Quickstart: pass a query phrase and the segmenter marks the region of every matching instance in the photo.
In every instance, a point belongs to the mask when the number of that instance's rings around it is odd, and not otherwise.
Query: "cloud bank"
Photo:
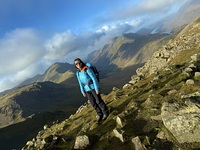
[[[96,31],[92,32],[85,32],[80,35],[76,34],[69,30],[61,33],[57,33],[51,38],[44,41],[44,40],[40,38],[40,34],[38,34],[38,31],[30,28],[22,29],[17,29],[6,34],[0,41],[0,79],[0,91],[6,89],[11,88],[17,85],[21,82],[28,78],[32,77],[37,74],[42,73],[52,64],[59,61],[66,61],[69,63],[73,63],[74,58],[79,57],[86,57],[91,51],[96,50],[102,47],[111,40],[113,37],[118,36],[134,28],[140,24],[142,20],[138,20],[130,23],[127,22],[115,25],[104,26]]]
[[[154,0],[156,1],[148,0],[143,0],[137,7],[134,5],[129,5],[125,8],[120,8],[106,13],[108,13],[107,17],[101,18],[97,16],[98,20],[93,24],[93,28],[97,24],[99,25],[92,31],[85,31],[79,34],[74,32],[68,28],[65,32],[56,33],[47,39],[43,39],[41,34],[39,30],[32,28],[21,28],[15,29],[5,34],[0,40],[0,91],[4,91],[17,85],[26,79],[42,73],[52,64],[56,62],[64,62],[73,63],[74,58],[79,57],[83,58],[87,56],[91,51],[97,50],[101,48],[107,43],[112,40],[113,37],[122,35],[124,33],[133,31],[139,27],[145,24],[148,19],[145,17],[152,17],[159,13],[162,14],[170,13],[170,10],[176,5],[180,5],[181,0]]]

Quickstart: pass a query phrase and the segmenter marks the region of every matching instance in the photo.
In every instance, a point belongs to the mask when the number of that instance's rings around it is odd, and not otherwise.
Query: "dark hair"
[[[76,58],[74,61],[74,65],[76,69],[77,68],[75,64],[75,61],[80,61],[82,64],[82,68],[86,66],[86,65],[80,58]]]

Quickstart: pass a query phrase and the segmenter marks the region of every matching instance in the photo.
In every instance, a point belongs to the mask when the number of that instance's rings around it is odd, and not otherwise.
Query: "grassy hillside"
[[[95,113],[90,104],[80,112],[75,114],[71,117],[60,123],[52,125],[47,129],[42,131],[44,134],[39,134],[38,138],[46,140],[52,136],[56,136],[57,140],[47,141],[44,145],[44,149],[73,149],[77,135],[81,135],[85,134],[89,137],[90,141],[89,149],[116,149],[120,148],[120,150],[134,149],[134,145],[132,142],[132,138],[138,136],[147,149],[164,149],[169,150],[181,148],[182,149],[191,149],[200,148],[200,143],[186,143],[182,144],[178,143],[171,134],[164,126],[161,120],[152,118],[161,114],[161,107],[164,102],[174,103],[178,103],[181,105],[185,105],[180,95],[188,95],[199,90],[200,80],[193,77],[195,84],[191,85],[186,84],[187,78],[183,77],[181,69],[175,65],[178,64],[182,67],[187,67],[189,64],[190,56],[200,52],[200,49],[189,51],[184,51],[173,60],[171,62],[171,69],[170,71],[163,69],[160,70],[160,76],[163,76],[159,80],[155,80],[156,75],[152,75],[147,78],[142,80],[136,84],[123,89],[116,89],[107,95],[103,95],[103,98],[108,106],[111,113],[108,119],[99,125],[95,125]],[[115,128],[119,128],[124,131],[125,141],[124,143],[114,135],[113,131]],[[116,122],[116,118],[121,115],[125,121],[125,125],[121,128]],[[160,131],[164,132],[166,139],[159,139],[157,136]],[[195,71],[200,71],[200,62],[193,64],[199,68]],[[171,90],[175,90],[175,94],[169,94]],[[181,56],[187,56],[189,59],[182,59]],[[31,149],[31,145],[29,148],[26,146],[27,149]]]
[[[57,120],[62,120],[69,117],[71,114],[75,113],[76,109],[84,102],[88,99],[84,99],[80,93],[78,85],[75,87],[64,87],[66,86],[48,82],[42,82],[40,83],[35,83],[28,85],[20,87],[17,89],[2,96],[0,100],[0,109],[1,113],[0,118],[0,123],[1,127],[0,132],[0,143],[1,147],[0,149],[9,150],[14,148],[18,148],[22,147],[24,142],[31,138],[35,137],[38,131],[42,129],[45,124],[51,123]]]
[[[200,46],[199,48],[200,38],[199,34],[200,28],[200,24],[199,19],[187,26],[177,37],[172,40],[163,48],[159,51],[159,55],[153,56],[154,61],[147,62],[150,69],[157,65],[152,63],[157,63],[164,58],[165,61],[159,69],[146,76],[140,76],[134,75],[131,81],[122,88],[115,88],[108,94],[102,95],[110,111],[110,116],[104,121],[98,125],[95,122],[96,118],[96,114],[91,105],[86,104],[79,109],[76,114],[59,123],[50,125],[49,127],[39,132],[35,140],[29,141],[24,145],[24,150],[37,149],[56,149],[60,150],[69,149],[74,149],[75,144],[77,147],[85,144],[84,149],[88,149],[92,150],[99,149],[103,150],[112,149],[118,149],[122,150],[133,149],[141,149],[176,150],[180,149],[187,150],[200,149],[200,141],[197,136],[190,138],[191,135],[200,132],[199,123],[200,101],[199,103],[200,93]],[[186,134],[185,133],[189,134],[190,136],[179,137]],[[177,134],[179,131],[183,131],[178,137]],[[169,115],[165,116],[163,114],[167,112]],[[77,141],[78,138],[82,138],[83,140]],[[195,118],[189,116],[195,114]],[[169,121],[171,116],[172,122]],[[166,50],[171,53],[166,53]],[[174,117],[175,113],[178,116]],[[172,105],[176,107],[169,107]],[[181,118],[186,118],[182,120]]]
[[[104,93],[103,98],[107,104],[111,113],[108,119],[99,125],[95,124],[96,117],[93,109],[89,104],[84,104],[78,112],[67,119],[70,113],[74,112],[77,107],[84,103],[88,99],[84,99],[80,93],[79,88],[74,73],[70,72],[67,80],[65,77],[66,69],[60,64],[52,65],[43,76],[54,81],[58,81],[59,84],[48,82],[38,82],[20,87],[6,94],[1,97],[1,113],[0,117],[2,125],[2,127],[9,124],[18,123],[7,127],[0,130],[0,135],[2,139],[1,147],[18,148],[23,140],[24,149],[73,149],[77,136],[88,136],[90,144],[86,149],[116,149],[120,147],[120,149],[134,149],[134,138],[139,138],[142,146],[148,149],[192,149],[199,148],[200,142],[180,143],[166,127],[161,118],[163,104],[168,103],[173,104],[175,103],[181,107],[185,106],[187,102],[182,98],[191,96],[197,91],[197,95],[191,97],[198,100],[200,96],[199,89],[200,80],[198,74],[200,71],[200,65],[198,61],[191,62],[191,56],[200,53],[199,41],[200,41],[199,35],[200,27],[199,20],[190,24],[175,38],[169,41],[168,44],[160,48],[159,47],[169,40],[169,36],[161,35],[154,35],[154,41],[151,35],[147,35],[145,39],[148,44],[141,42],[141,37],[135,40],[135,35],[128,34],[127,37],[117,38],[115,42],[106,46],[98,61],[103,62],[110,61],[108,68],[104,67],[102,72],[107,71],[101,82],[102,93]],[[134,75],[136,68],[140,67],[144,62],[145,58],[149,57],[145,49],[149,50],[153,47],[156,48],[149,52],[153,55],[151,60],[146,62],[148,75]],[[36,137],[32,139],[38,130],[42,129],[43,123],[48,123],[44,130],[41,130]],[[58,116],[63,122],[51,123]],[[65,111],[66,117],[62,113],[54,114],[55,111]],[[122,88],[113,88],[114,85],[122,87],[123,83],[128,83]],[[141,52],[134,51],[134,48],[141,48]],[[135,59],[142,63],[134,65]],[[15,145],[7,145],[8,140]],[[130,54],[138,57],[129,58]],[[33,140],[25,144],[27,139]],[[159,49],[157,53],[152,53],[157,49]],[[132,74],[132,81],[129,81]],[[18,135],[21,131],[24,134]],[[112,88],[112,92],[107,92]],[[131,64],[127,63],[134,60]],[[122,66],[119,65],[122,60]],[[133,35],[134,39],[130,39]],[[105,60],[103,56],[107,56]],[[115,132],[119,132],[117,136]],[[126,62],[126,56],[128,61]],[[137,79],[137,82],[133,81]],[[24,121],[20,123],[17,122]]]
[[[80,93],[78,85],[75,86],[77,87],[67,87],[63,85],[50,82],[43,82],[39,83],[40,82],[20,87],[19,88],[0,97],[0,108],[1,113],[0,118],[0,127],[2,127],[15,123],[23,121],[28,117],[36,113],[48,111],[50,112],[57,111],[66,111],[66,109],[76,108],[82,104],[82,101],[78,100],[83,97]]]
[[[68,112],[67,113],[63,112],[50,112],[40,113],[32,116],[27,119],[23,122],[22,122],[8,126],[2,129],[0,129],[0,143],[1,147],[0,149],[4,150],[19,149],[23,146],[23,143],[27,141],[29,139],[36,136],[38,132],[38,130],[42,130],[44,125],[50,123],[54,122],[59,122],[59,120],[63,120],[64,118],[69,117],[69,114],[74,113],[74,112],[73,108],[72,110],[68,110]]]

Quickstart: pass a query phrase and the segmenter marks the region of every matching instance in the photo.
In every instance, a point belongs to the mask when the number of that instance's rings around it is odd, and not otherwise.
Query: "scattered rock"
[[[124,131],[120,129],[116,128],[113,130],[115,136],[120,139],[123,143],[125,142]]]
[[[191,56],[192,62],[196,62],[200,61],[200,54],[195,54]]]
[[[113,91],[115,91],[120,90],[116,87],[113,87]]]
[[[50,126],[46,125],[42,128],[45,130],[47,130],[49,127]]]
[[[174,89],[175,90],[171,90],[166,94],[170,95],[174,94],[178,91]]]
[[[132,139],[132,143],[134,143],[135,149],[136,150],[148,150],[146,148],[141,142],[140,138],[138,136]]]
[[[186,82],[186,84],[194,84],[194,80],[190,79],[189,78]]]
[[[126,123],[125,119],[119,116],[117,116],[116,119],[117,124],[121,127],[123,127],[127,124]]]
[[[164,132],[162,131],[161,131],[157,134],[157,138],[161,139],[166,140],[167,138]]]
[[[76,139],[74,147],[74,149],[84,149],[90,144],[88,136],[84,135],[80,136],[77,136]]]
[[[123,88],[123,89],[128,88],[134,85],[130,83],[128,83],[124,85]]]
[[[33,146],[34,144],[34,142],[33,141],[29,141],[25,144],[28,146]]]
[[[195,80],[200,80],[200,72],[195,72],[195,77],[194,75]]]

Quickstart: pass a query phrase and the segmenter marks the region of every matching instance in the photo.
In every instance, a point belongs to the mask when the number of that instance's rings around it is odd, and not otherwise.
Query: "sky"
[[[56,62],[67,62],[73,65],[73,60],[78,57],[83,58],[83,59],[92,51],[100,49],[114,37],[122,35],[123,33],[134,32],[141,28],[149,25],[153,22],[176,12],[183,3],[188,0],[0,0],[0,81],[0,92],[14,87],[25,80],[38,74],[42,74],[51,65]]]

